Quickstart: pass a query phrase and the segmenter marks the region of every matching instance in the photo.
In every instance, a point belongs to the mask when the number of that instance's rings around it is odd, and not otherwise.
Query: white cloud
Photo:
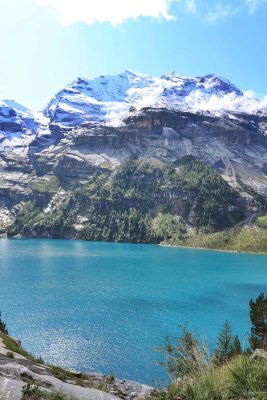
[[[61,24],[68,25],[77,22],[83,22],[90,25],[96,22],[108,22],[115,26],[121,24],[130,19],[136,19],[140,17],[148,17],[168,21],[177,19],[170,11],[171,4],[179,4],[181,10],[191,14],[198,18],[203,22],[212,23],[225,19],[236,14],[246,7],[251,15],[255,13],[259,6],[267,0],[205,0],[34,0],[37,5],[49,8],[54,11],[57,18]]]
[[[254,14],[259,5],[261,1],[262,0],[246,0],[246,3],[249,9],[250,14]]]
[[[197,13],[197,5],[196,0],[185,0],[186,11],[190,13],[195,14]]]
[[[199,18],[203,22],[213,23],[222,20],[224,20],[229,17],[237,14],[243,10],[245,6],[248,10],[250,15],[254,14],[262,3],[267,2],[267,0],[214,0],[210,1],[206,0],[176,0],[184,7],[185,11]]]
[[[197,111],[205,110],[213,112],[233,111],[234,112],[244,112],[253,114],[257,112],[267,112],[267,94],[263,99],[259,100],[255,97],[255,93],[252,91],[247,91],[241,96],[237,95],[233,92],[222,96],[212,95],[207,95],[199,90],[190,93],[185,99],[185,103],[193,109]]]
[[[180,4],[184,7],[185,11],[199,18],[203,22],[208,22],[210,23],[225,19],[226,18],[237,13],[239,9],[240,5],[244,0],[238,0],[235,4],[235,8],[230,0],[207,2],[206,0],[180,0]]]
[[[54,10],[60,23],[64,25],[68,25],[77,22],[83,22],[89,25],[98,22],[110,22],[113,26],[118,25],[130,19],[136,19],[140,17],[151,17],[157,19],[172,20],[176,18],[169,13],[170,4],[174,0],[35,0],[36,5],[48,7]]]
[[[237,13],[239,9],[235,8],[234,8],[230,5],[229,4],[223,5],[220,3],[216,4],[212,10],[211,8],[207,14],[206,19],[209,22],[215,22],[219,20],[222,20]]]

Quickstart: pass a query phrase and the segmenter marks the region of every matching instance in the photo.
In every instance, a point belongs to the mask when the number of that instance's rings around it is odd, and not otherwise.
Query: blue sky
[[[0,0],[0,98],[14,99],[33,109],[42,109],[54,94],[69,82],[80,76],[92,77],[103,74],[115,74],[128,69],[157,76],[171,71],[190,76],[198,76],[213,72],[228,78],[242,90],[253,90],[256,96],[261,97],[267,93],[267,22],[267,0],[74,0]]]

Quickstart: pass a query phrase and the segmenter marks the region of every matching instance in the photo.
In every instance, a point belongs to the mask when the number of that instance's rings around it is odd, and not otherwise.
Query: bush
[[[167,359],[166,363],[161,363],[161,365],[165,365],[168,373],[170,376],[172,381],[186,377],[193,379],[197,376],[200,376],[208,367],[211,362],[211,359],[208,352],[207,346],[203,345],[200,341],[196,339],[192,332],[187,329],[187,325],[180,326],[182,336],[175,338],[172,343],[168,335],[165,340],[165,346],[159,348],[158,350],[165,352]]]
[[[267,215],[259,217],[256,220],[256,224],[260,227],[264,229],[267,229]]]
[[[22,395],[21,400],[66,400],[70,399],[70,397],[58,391],[48,392],[44,390],[40,389],[41,388],[37,385],[27,383],[22,389]]]
[[[247,355],[242,355],[233,358],[224,365],[217,366],[203,358],[202,363],[205,367],[201,373],[186,375],[172,381],[167,390],[156,393],[154,396],[157,400],[237,400],[267,400],[267,365],[266,361],[258,360],[254,360]]]
[[[247,356],[242,356],[233,360],[227,367],[228,373],[227,382],[229,390],[229,394],[230,398],[243,399],[258,399],[267,400],[267,365],[266,361],[258,360],[254,360]]]
[[[266,360],[255,360],[247,353],[242,353],[240,342],[237,336],[232,336],[232,330],[229,322],[225,321],[224,325],[217,339],[217,344],[213,356],[210,356],[205,345],[195,338],[193,334],[188,330],[186,326],[182,328],[182,335],[171,342],[167,336],[165,346],[159,349],[164,351],[167,357],[165,365],[170,376],[171,382],[167,390],[155,393],[154,397],[159,400],[267,400],[267,364]],[[255,346],[260,344],[264,346],[265,342],[265,330],[267,327],[267,299],[262,292],[255,301],[250,301],[250,313],[252,325],[252,340],[251,345]]]

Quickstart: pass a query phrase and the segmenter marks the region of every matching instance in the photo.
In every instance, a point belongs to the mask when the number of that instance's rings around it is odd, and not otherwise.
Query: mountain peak
[[[232,92],[238,95],[242,95],[243,93],[232,83],[228,80],[228,79],[216,74],[212,73],[206,75],[202,77],[197,77],[202,84],[207,88],[211,88],[212,87],[215,89],[220,90],[226,93],[230,93]]]
[[[128,69],[116,75],[103,75],[93,78],[85,78],[79,77],[55,95],[44,111],[45,115],[55,122],[67,126],[77,126],[84,122],[108,124],[114,126],[122,125],[124,120],[133,108],[137,111],[147,107],[156,108],[164,108],[179,111],[189,112],[220,113],[245,112],[255,113],[260,110],[266,114],[266,108],[256,99],[252,98],[248,100],[244,94],[229,80],[214,73],[196,77],[191,77],[180,75],[173,71],[159,77],[155,77],[135,72]]]

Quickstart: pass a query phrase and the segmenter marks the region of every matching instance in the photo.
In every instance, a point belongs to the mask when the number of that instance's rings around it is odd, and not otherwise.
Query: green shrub
[[[255,360],[247,356],[242,356],[233,360],[227,367],[228,372],[227,383],[230,398],[239,399],[267,399],[267,362],[262,360]]]
[[[264,229],[267,229],[267,215],[259,217],[256,220],[256,224],[260,227]]]
[[[37,385],[28,383],[22,388],[22,395],[21,400],[70,400],[70,397],[66,395],[59,391],[48,392],[44,390],[40,389],[41,388]]]
[[[165,353],[166,357],[166,363],[161,363],[161,365],[165,365],[168,373],[172,381],[186,377],[193,379],[197,376],[200,376],[204,372],[209,369],[209,367],[212,362],[207,346],[194,337],[192,332],[187,329],[187,324],[180,326],[181,335],[173,340],[172,341],[168,335],[165,339],[165,346],[158,348],[158,350]]]

